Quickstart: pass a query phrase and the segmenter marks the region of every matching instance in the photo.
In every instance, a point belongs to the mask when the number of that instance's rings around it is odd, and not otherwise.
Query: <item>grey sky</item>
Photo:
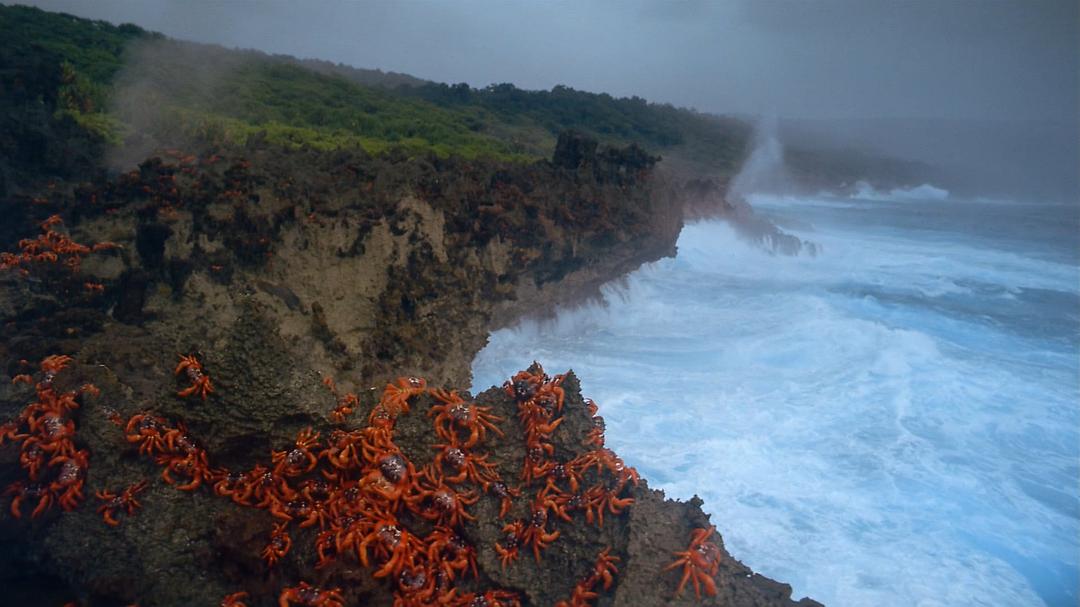
[[[179,38],[343,62],[355,66],[405,72],[422,78],[478,86],[509,81],[523,88],[547,89],[558,83],[589,91],[639,96],[715,112],[766,113],[808,118],[877,118],[881,117],[1046,119],[1075,124],[1078,109],[1080,24],[1076,0],[1005,2],[980,0],[892,1],[879,0],[676,2],[633,0],[599,0],[592,2],[483,2],[464,0],[437,2],[211,2],[199,0],[31,0],[31,5],[114,22],[129,22]]]

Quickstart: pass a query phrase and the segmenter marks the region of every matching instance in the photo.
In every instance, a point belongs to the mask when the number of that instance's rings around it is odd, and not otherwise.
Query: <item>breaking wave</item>
[[[731,554],[755,569],[829,605],[1076,605],[1080,546],[1080,381],[1080,266],[1076,208],[940,204],[936,188],[927,185],[919,199],[890,194],[879,200],[826,198],[755,198],[755,208],[823,246],[819,255],[775,256],[741,239],[723,222],[700,222],[683,230],[677,257],[650,264],[604,290],[605,303],[560,312],[555,319],[496,332],[474,363],[475,388],[497,384],[535,359],[552,372],[573,368],[607,420],[608,444],[642,472],[652,486],[680,498],[701,495]]]
[[[867,182],[861,181],[855,183],[852,197],[856,199],[886,201],[911,200],[925,201],[930,200],[947,200],[949,196],[949,191],[929,184],[923,184],[918,186],[906,188],[895,188],[888,191],[881,191],[876,189]]]

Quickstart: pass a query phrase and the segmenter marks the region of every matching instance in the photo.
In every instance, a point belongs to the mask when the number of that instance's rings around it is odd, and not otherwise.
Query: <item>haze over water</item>
[[[818,256],[776,257],[742,240],[723,222],[689,224],[680,236],[678,256],[642,267],[621,284],[605,287],[606,306],[594,305],[560,313],[556,320],[497,332],[474,362],[475,390],[498,384],[536,359],[552,374],[574,369],[607,422],[607,444],[671,497],[701,496],[733,557],[828,605],[1077,605],[1080,523],[1080,210],[1074,206],[957,201],[932,187],[886,193],[863,190],[857,198],[753,196],[751,204],[791,232],[822,247]]]

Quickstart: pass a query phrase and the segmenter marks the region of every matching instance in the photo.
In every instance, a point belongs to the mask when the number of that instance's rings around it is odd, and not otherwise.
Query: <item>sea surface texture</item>
[[[671,497],[701,495],[731,554],[763,574],[793,585],[796,597],[807,595],[832,606],[889,605],[1077,605],[1080,501],[1080,221],[1076,206],[953,200],[942,190],[927,186],[906,191],[876,192],[863,187],[855,197],[752,197],[752,205],[791,233],[819,245],[818,255],[778,256],[742,239],[723,221],[688,224],[679,240],[677,257],[645,266],[624,281],[605,286],[605,302],[562,312],[553,321],[531,322],[496,333],[474,362],[475,388],[486,389],[538,359],[551,374],[574,369],[607,422],[607,444]]]

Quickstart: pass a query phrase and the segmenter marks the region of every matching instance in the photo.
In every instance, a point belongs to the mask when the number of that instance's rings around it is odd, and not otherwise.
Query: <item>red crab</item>
[[[381,498],[390,502],[393,507],[415,490],[419,489],[416,471],[413,465],[399,453],[391,453],[377,459],[377,467],[362,478],[360,484],[363,489],[377,498]]]
[[[343,424],[359,405],[359,399],[356,394],[350,392],[343,395],[338,394],[337,387],[332,377],[328,376],[323,379],[323,384],[338,398],[337,405],[331,413],[331,419],[336,423]]]
[[[40,441],[38,437],[31,436],[24,441],[19,457],[20,464],[27,472],[29,479],[33,481],[37,480],[41,472],[46,466],[49,459],[48,454],[41,448]]]
[[[272,516],[284,520],[286,523],[295,519],[301,520],[299,527],[306,528],[318,523],[324,527],[326,514],[320,505],[315,504],[302,497],[284,502],[276,501],[271,504],[270,509]]]
[[[342,470],[347,470],[360,467],[361,463],[358,453],[362,437],[359,431],[348,432],[338,429],[333,429],[328,436],[328,446],[318,454],[318,458],[324,458],[335,468]]]
[[[583,440],[583,445],[590,445],[599,448],[603,448],[605,443],[605,422],[603,417],[594,414],[591,419],[593,425]]]
[[[338,424],[344,424],[349,416],[354,412],[355,408],[359,406],[359,399],[355,393],[347,393],[339,398],[337,405],[331,413],[331,419]]]
[[[520,496],[520,490],[509,487],[500,480],[484,484],[485,491],[494,495],[500,499],[500,507],[499,518],[501,519],[505,517],[512,506],[512,499]]]
[[[4,444],[5,441],[18,442],[22,441],[30,436],[27,434],[20,434],[19,429],[21,424],[15,421],[10,421],[0,425],[0,447]]]
[[[574,587],[569,601],[559,601],[553,607],[592,607],[591,601],[599,596],[597,592],[593,591],[592,586],[588,585],[586,580],[582,580],[577,584]]]
[[[435,428],[438,435],[445,440],[452,441],[456,440],[456,435],[452,429],[457,426],[469,431],[469,436],[461,446],[467,449],[472,447],[485,438],[486,430],[490,430],[503,437],[503,432],[497,427],[496,422],[502,422],[504,418],[489,414],[491,407],[485,407],[470,403],[461,398],[455,391],[433,390],[432,395],[442,403],[431,407],[428,413],[428,417],[435,417]]]
[[[263,558],[267,561],[267,565],[271,567],[288,553],[292,545],[291,538],[286,530],[287,523],[274,524],[269,542],[262,552]]]
[[[427,568],[421,567],[404,569],[397,581],[398,590],[395,595],[394,607],[418,607],[439,604],[436,597],[440,577]]]
[[[702,528],[695,529],[691,537],[691,541],[686,551],[673,553],[680,558],[663,569],[667,571],[683,566],[683,575],[676,591],[676,596],[680,596],[688,579],[693,582],[696,598],[701,599],[701,587],[704,586],[705,593],[710,596],[716,595],[717,591],[714,578],[718,572],[722,555],[720,549],[707,539],[715,532],[715,525],[706,529]]]
[[[465,510],[465,506],[473,504],[479,499],[474,491],[458,492],[445,485],[441,480],[426,475],[418,486],[419,491],[413,495],[406,497],[405,501],[415,513],[424,518],[453,526],[460,526],[464,520],[476,520]]]
[[[614,556],[609,556],[610,548],[605,548],[598,556],[592,573],[588,579],[595,581],[603,581],[604,590],[609,590],[613,582],[613,574],[619,572],[615,565],[620,559]]]
[[[545,383],[537,389],[532,401],[541,408],[549,415],[561,412],[564,404],[565,392],[560,386],[564,376],[559,375],[555,377],[552,381]]]
[[[220,607],[247,607],[245,603],[241,600],[248,597],[248,593],[243,591],[240,592],[232,593],[223,598],[222,602],[220,603]]]
[[[581,475],[570,465],[550,460],[539,466],[534,466],[532,474],[536,477],[546,477],[547,481],[545,489],[547,491],[558,489],[557,483],[561,481],[567,481],[571,492],[575,493],[579,491],[581,479]]]
[[[590,523],[596,522],[597,526],[603,526],[604,510],[616,516],[620,515],[624,508],[634,503],[634,498],[618,498],[616,492],[605,488],[601,485],[595,485],[585,491],[582,495],[582,506],[586,512],[586,520]]]
[[[285,478],[259,464],[254,467],[247,475],[247,486],[241,494],[256,508],[269,508],[276,502],[289,501],[297,498],[297,492],[291,488]]]
[[[451,581],[471,569],[474,578],[478,577],[477,570],[475,549],[467,544],[465,540],[448,527],[438,526],[426,537],[428,562],[437,563],[439,567]]]
[[[39,500],[30,516],[34,519],[49,508],[53,501],[53,494],[46,485],[35,483],[29,484],[19,481],[8,486],[4,492],[3,496],[14,495],[9,509],[13,517],[21,519],[21,503],[25,500]]]
[[[486,460],[488,455],[476,456],[461,447],[455,438],[448,443],[433,445],[433,448],[441,450],[435,457],[435,470],[441,470],[445,463],[457,473],[452,476],[447,476],[444,480],[449,483],[461,483],[467,479],[474,483],[483,485],[489,483],[498,481],[499,477],[496,465]]]
[[[213,482],[215,475],[209,466],[206,450],[198,449],[185,455],[177,455],[169,454],[158,456],[155,461],[163,467],[161,475],[162,480],[178,489],[186,491],[194,491],[204,482]],[[183,482],[173,477],[176,475],[186,478],[188,482]]]
[[[499,590],[490,590],[483,593],[471,593],[465,594],[456,602],[448,602],[447,604],[453,607],[520,607],[521,603],[517,594],[512,592]]]
[[[515,521],[504,526],[502,531],[503,537],[500,541],[495,544],[495,548],[500,557],[501,565],[503,569],[517,558],[522,536],[524,535],[525,525],[522,521]]]
[[[395,384],[388,384],[382,393],[379,404],[392,418],[409,411],[408,399],[421,394],[425,391],[427,384],[423,378],[413,377],[398,377]]]
[[[592,466],[596,468],[598,475],[605,469],[617,480],[616,492],[620,491],[628,483],[638,486],[639,476],[635,469],[625,465],[622,459],[609,449],[605,448],[587,452],[568,462],[567,466],[578,474],[585,474]]]
[[[337,536],[339,531],[333,528],[319,532],[316,538],[315,547],[318,559],[315,565],[316,569],[320,569],[336,561],[339,554],[337,547]]]
[[[125,427],[125,433],[128,443],[139,443],[139,453],[146,455],[160,454],[165,452],[164,432],[170,430],[165,419],[145,413],[140,413],[131,417]]]
[[[373,573],[373,577],[379,578],[391,575],[398,578],[406,567],[411,568],[416,567],[416,557],[423,554],[423,544],[416,536],[394,524],[389,524],[394,518],[388,517],[383,523],[377,524],[375,530],[365,536],[357,547],[357,551],[362,563],[365,567],[369,566],[367,551],[368,545],[373,543],[377,555],[385,555],[387,559],[383,566]]]
[[[615,565],[620,559],[613,556],[609,556],[610,548],[606,548],[598,556],[592,572],[586,577],[580,580],[575,586],[569,601],[559,601],[554,607],[590,607],[592,599],[598,598],[598,593],[593,590],[599,582],[603,582],[604,591],[609,590],[613,582],[613,574],[618,571]]]
[[[295,442],[295,447],[288,451],[272,451],[272,460],[275,465],[274,471],[287,477],[296,476],[309,472],[317,465],[316,455],[310,450],[317,445],[320,433],[313,431],[310,427],[300,431]]]
[[[219,470],[214,472],[216,481],[213,487],[214,493],[222,497],[228,497],[238,504],[243,505],[249,505],[247,501],[253,489],[253,479],[247,472],[230,472],[226,470]]]
[[[520,537],[523,543],[531,544],[537,562],[540,563],[540,551],[547,548],[550,543],[555,541],[560,535],[560,531],[547,532],[546,527],[548,519],[548,509],[552,507],[552,499],[542,493],[537,496],[533,504],[531,518]]]
[[[45,375],[43,382],[46,384],[51,383],[52,379],[74,359],[70,356],[66,355],[51,355],[41,361],[40,366]]]
[[[356,553],[357,560],[362,562],[367,558],[364,540],[373,529],[373,523],[364,516],[347,515],[336,520],[333,529],[333,547],[325,546],[320,554],[321,559],[325,553],[330,561],[333,554],[345,554],[351,551]],[[380,514],[375,516],[380,520],[388,520],[387,515]]]
[[[60,465],[60,472],[54,481],[50,484],[49,489],[56,496],[61,508],[67,512],[76,508],[83,498],[82,490],[86,469],[88,465],[88,452],[84,450],[79,450],[72,456],[58,456],[49,461],[50,466]]]
[[[210,377],[206,375],[201,364],[194,355],[184,356],[180,354],[180,361],[174,371],[175,376],[184,372],[192,383],[190,387],[184,389],[176,393],[181,397],[186,397],[196,393],[205,401],[208,395],[214,391]]]
[[[343,607],[344,603],[340,588],[328,589],[321,589],[302,581],[295,587],[285,587],[279,597],[279,607],[289,607],[293,605],[304,607]]]
[[[106,503],[99,506],[97,512],[102,515],[105,523],[111,526],[118,526],[121,521],[115,517],[121,510],[131,517],[141,505],[135,497],[139,493],[145,489],[148,482],[144,480],[127,487],[118,495],[105,490],[96,492],[95,496]]]
[[[539,364],[534,362],[534,366],[540,369],[536,374],[531,373],[527,370],[521,371],[515,374],[511,379],[504,383],[503,387],[507,394],[519,404],[531,400],[540,386],[544,383],[546,376]]]

